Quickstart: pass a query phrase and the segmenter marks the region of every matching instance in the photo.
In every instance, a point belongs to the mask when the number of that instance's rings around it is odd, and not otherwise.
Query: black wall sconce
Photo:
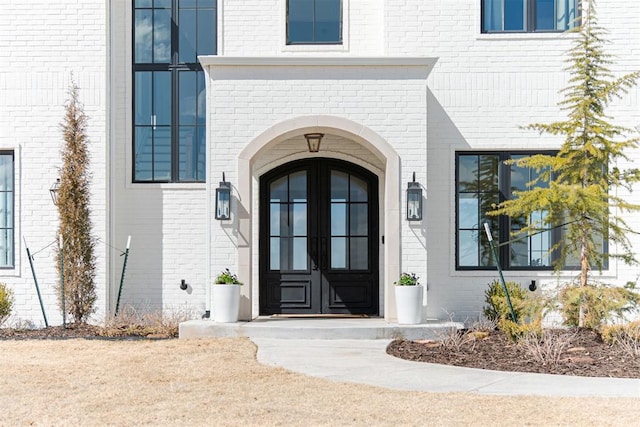
[[[57,178],[56,180],[49,189],[50,193],[53,202],[57,207],[57,202],[58,202],[57,198],[60,185],[60,178]]]
[[[304,136],[307,142],[309,151],[310,152],[314,153],[319,151],[320,143],[324,136],[324,134],[320,133],[307,133],[309,134],[304,134]]]
[[[407,221],[422,221],[422,189],[420,184],[415,181],[415,172],[413,172],[413,181],[408,183],[407,192],[406,197],[407,195],[406,217]]]
[[[219,183],[219,187],[216,189],[215,206],[215,220],[230,220],[230,202],[231,186],[229,182],[226,183],[224,171],[222,177],[223,181]]]

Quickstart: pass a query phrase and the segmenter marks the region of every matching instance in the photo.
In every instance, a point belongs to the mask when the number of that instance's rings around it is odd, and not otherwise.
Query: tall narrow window
[[[0,151],[0,268],[10,268],[14,266],[14,167],[14,153],[11,151]]]
[[[342,0],[287,0],[287,44],[342,44]]]
[[[203,182],[205,178],[205,87],[203,70],[197,59],[198,55],[216,55],[217,11],[216,0],[134,0],[134,80],[133,182]]]
[[[486,33],[495,32],[521,32],[564,31],[575,27],[579,25],[580,0],[482,0],[481,4],[482,10],[482,32]]]

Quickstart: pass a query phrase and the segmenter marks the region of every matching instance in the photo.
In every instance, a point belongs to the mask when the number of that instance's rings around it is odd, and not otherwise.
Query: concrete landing
[[[226,323],[217,323],[211,320],[193,320],[181,323],[179,327],[179,338],[217,337],[237,337],[283,339],[339,339],[388,340],[403,337],[410,340],[425,339],[437,339],[441,337],[453,328],[458,329],[463,328],[463,323],[433,320],[419,325],[400,325],[387,322],[381,318],[282,318],[260,317],[250,322]]]

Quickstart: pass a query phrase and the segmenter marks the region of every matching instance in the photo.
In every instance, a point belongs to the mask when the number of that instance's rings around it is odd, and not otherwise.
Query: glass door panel
[[[369,270],[368,249],[369,244],[368,237],[369,230],[368,217],[368,185],[364,180],[343,171],[331,170],[330,175],[330,207],[331,269],[362,270]]]
[[[307,171],[300,171],[285,176],[276,180],[270,184],[268,197],[270,217],[269,234],[269,270],[292,271],[304,271],[309,269],[307,250],[308,245],[307,190]]]

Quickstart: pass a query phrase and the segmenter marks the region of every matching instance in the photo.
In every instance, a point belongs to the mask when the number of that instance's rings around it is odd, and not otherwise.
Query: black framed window
[[[15,255],[14,256],[15,232],[14,218],[15,198],[15,190],[14,151],[0,151],[0,268],[10,268],[14,267]]]
[[[342,44],[342,0],[287,0],[287,44]]]
[[[535,169],[504,164],[506,160],[521,158],[540,153],[553,154],[549,152],[458,152],[456,156],[456,268],[461,270],[468,269],[494,269],[496,263],[484,229],[484,222],[488,223],[495,239],[500,242],[510,241],[511,232],[516,232],[527,224],[540,222],[547,213],[543,211],[536,212],[529,217],[511,218],[504,216],[487,216],[486,213],[492,211],[495,205],[502,201],[511,199],[514,191],[525,191],[527,187],[539,174]],[[555,260],[549,252],[553,245],[560,241],[562,230],[555,228],[542,228],[525,237],[500,246],[498,251],[501,265],[504,269],[551,269]],[[536,186],[543,186],[548,184],[541,182]]]
[[[217,0],[134,0],[133,5],[134,10],[133,27],[133,109],[134,113],[133,150],[133,182],[203,182],[205,178],[205,158],[206,154],[205,135],[205,88],[204,73],[197,59],[198,55],[216,55],[217,37]]]
[[[482,33],[509,32],[553,32],[564,31],[579,26],[580,8],[580,0],[481,0]]]

